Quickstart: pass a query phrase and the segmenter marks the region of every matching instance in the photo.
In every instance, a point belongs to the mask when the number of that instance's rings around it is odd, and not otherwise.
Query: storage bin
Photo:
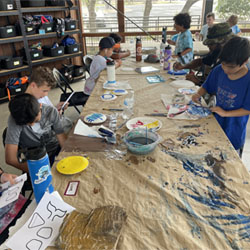
[[[0,0],[0,11],[4,11],[13,10],[14,8],[14,0]]]
[[[16,33],[15,26],[7,26],[3,27],[0,27],[0,38],[2,38],[15,37],[16,35]]]
[[[51,48],[51,46],[43,46],[43,55],[46,56],[51,57],[55,57],[64,55],[64,48],[65,47],[61,46],[55,48]]]
[[[66,31],[71,30],[75,30],[77,27],[77,20],[69,19],[65,19],[65,29]]]
[[[30,57],[32,61],[42,59],[43,57],[43,50],[35,49],[31,49],[29,50],[30,54]],[[27,59],[26,56],[25,51],[26,50],[22,49],[22,55],[23,55],[25,59]]]
[[[43,23],[43,25],[42,23],[38,29],[39,30],[40,29],[44,29],[45,31],[45,33],[53,32],[53,23]],[[39,34],[39,31],[38,32]]]
[[[27,84],[22,84],[16,88],[13,88],[9,89],[11,97],[13,95],[15,95],[20,94],[25,92],[26,88],[27,88]]]
[[[23,61],[22,57],[7,57],[1,60],[1,64],[2,68],[7,69],[11,69],[21,67],[23,65]]]
[[[66,45],[65,48],[65,52],[66,54],[70,54],[79,52],[80,46],[80,44],[74,44],[72,45]]]
[[[0,86],[0,98],[3,98],[7,96],[7,92],[5,84],[1,83]]]
[[[45,5],[45,0],[21,0],[21,6],[24,7],[44,7]]]
[[[76,65],[74,65],[73,76],[76,77],[83,75],[85,71],[84,66]]]
[[[25,25],[24,25],[27,36],[28,35],[36,34],[36,26],[32,24],[27,24]]]
[[[46,0],[46,5],[49,6],[65,6],[65,0]]]

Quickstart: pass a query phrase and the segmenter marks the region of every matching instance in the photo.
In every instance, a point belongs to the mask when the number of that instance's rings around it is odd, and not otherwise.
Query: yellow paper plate
[[[87,168],[87,167],[89,163],[87,158],[80,156],[69,156],[71,157],[67,157],[58,162],[57,166],[56,167],[58,172],[67,175],[72,175],[80,172]]]

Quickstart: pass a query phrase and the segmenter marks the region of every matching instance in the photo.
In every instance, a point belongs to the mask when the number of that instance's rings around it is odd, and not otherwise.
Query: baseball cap
[[[222,23],[214,24],[213,26],[208,28],[208,32],[207,37],[203,42],[204,45],[219,44],[225,43],[225,42],[234,36],[230,27],[228,23],[224,22]]]
[[[154,54],[150,54],[146,57],[148,58],[145,58],[144,62],[154,63],[158,63],[160,61],[157,55]]]
[[[111,48],[115,45],[115,42],[113,38],[111,37],[105,37],[101,39],[99,43],[99,47],[100,49]]]

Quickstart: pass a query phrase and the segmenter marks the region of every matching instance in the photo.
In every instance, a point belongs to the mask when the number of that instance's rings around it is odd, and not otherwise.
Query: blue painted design
[[[104,119],[104,115],[100,113],[94,113],[86,117],[86,120],[91,123],[97,121],[95,120],[99,120],[103,121]]]
[[[212,113],[209,108],[196,105],[192,100],[188,105],[188,107],[187,111],[189,114],[201,117],[206,117]]]

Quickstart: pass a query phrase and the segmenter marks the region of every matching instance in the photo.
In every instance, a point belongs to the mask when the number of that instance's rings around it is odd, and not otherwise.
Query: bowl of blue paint
[[[158,143],[162,140],[161,136],[152,130],[151,129],[143,128],[137,128],[129,131],[124,135],[123,140],[127,147],[130,152],[136,154],[142,155],[147,154],[153,151],[156,147]]]

